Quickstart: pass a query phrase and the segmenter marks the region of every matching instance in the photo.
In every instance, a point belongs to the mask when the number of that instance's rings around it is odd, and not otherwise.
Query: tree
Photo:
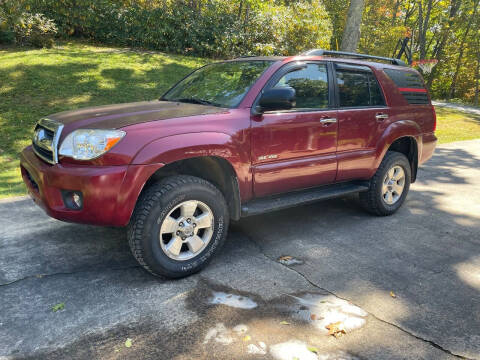
[[[461,40],[457,59],[456,66],[449,92],[449,98],[454,98],[455,96],[457,81],[459,71],[463,61],[465,47],[467,38],[470,31],[472,27],[472,23],[474,19],[476,19],[479,0],[473,0],[473,11],[469,18]]]
[[[426,55],[426,48],[427,40],[426,36],[429,25],[430,18],[433,2],[433,0],[427,0],[426,11],[424,8],[423,1],[419,0],[418,5],[418,29],[419,27],[418,36],[418,42],[420,54],[420,58],[421,60],[425,59]],[[424,14],[425,11],[425,16]]]
[[[355,52],[357,49],[360,37],[360,30],[362,19],[364,4],[364,0],[351,0],[349,8],[341,45],[341,50],[344,51]]]
[[[434,54],[434,58],[438,60],[439,62],[443,60],[443,55],[445,47],[454,27],[456,17],[459,10],[461,4],[461,0],[451,0],[450,5],[449,17],[442,32],[441,38],[435,49]],[[431,89],[432,84],[433,80],[436,76],[438,69],[438,64],[432,70],[428,79],[427,84],[427,88]]]

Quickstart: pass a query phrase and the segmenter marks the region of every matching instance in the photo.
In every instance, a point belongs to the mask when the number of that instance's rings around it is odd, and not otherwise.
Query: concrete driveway
[[[75,359],[415,359],[480,358],[480,140],[441,145],[433,159],[422,168],[404,207],[393,217],[380,218],[364,214],[355,197],[333,200],[246,219],[233,226],[224,249],[204,272],[183,280],[169,281],[155,278],[139,268],[130,254],[123,230],[67,224],[49,218],[29,200],[24,198],[0,202],[0,358]],[[64,309],[54,312],[52,306],[64,302]]]

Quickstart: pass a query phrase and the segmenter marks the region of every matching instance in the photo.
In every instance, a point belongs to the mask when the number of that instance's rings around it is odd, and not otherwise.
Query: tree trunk
[[[480,72],[480,51],[477,56],[476,74],[475,75],[476,80],[475,91],[474,104],[475,106],[479,106],[479,98]]]
[[[400,5],[400,1],[402,0],[396,0],[395,5],[393,11],[391,23],[391,26],[394,26],[396,21],[398,10],[399,12]]]
[[[479,0],[474,0],[473,8],[473,12],[468,21],[467,26],[464,33],[461,41],[455,70],[449,92],[448,98],[450,99],[455,97],[456,88],[456,84],[458,76],[459,71],[462,63],[465,45],[466,40],[468,36],[472,24],[472,20],[476,18],[477,9]]]
[[[443,57],[443,51],[449,36],[450,32],[454,31],[453,27],[455,20],[457,14],[462,0],[451,0],[451,5],[449,13],[449,19],[445,28],[443,31],[442,37],[438,45],[434,58],[440,62]],[[428,78],[427,84],[427,88],[430,89],[434,78],[435,78],[439,64],[437,64],[432,70]]]
[[[349,8],[341,45],[341,51],[355,52],[357,50],[358,44],[360,37],[360,30],[362,19],[364,4],[364,0],[350,0],[350,4]]]
[[[426,34],[429,27],[430,16],[433,4],[433,0],[428,0],[425,16],[423,16],[423,6],[422,1],[418,1],[419,10],[419,14],[418,18],[419,24],[419,29],[418,42],[419,46],[420,58],[422,60],[426,58]]]
[[[478,38],[477,37],[476,46],[476,54],[477,60],[475,76],[475,93],[474,102],[475,106],[479,106],[479,101],[480,81],[480,39]]]

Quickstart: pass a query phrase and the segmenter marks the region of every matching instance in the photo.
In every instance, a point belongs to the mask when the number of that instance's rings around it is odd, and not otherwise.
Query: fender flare
[[[145,165],[149,164],[162,163],[166,165],[177,161],[200,157],[216,157],[226,160],[231,166],[236,177],[234,181],[238,190],[238,199],[239,203],[251,197],[251,185],[252,177],[249,166],[250,162],[250,153],[240,149],[249,147],[240,146],[239,143],[243,139],[235,139],[235,136],[220,132],[195,132],[168,136],[156,139],[145,146],[136,154],[132,161],[133,165],[140,164]]]
[[[418,164],[422,151],[422,130],[416,122],[409,120],[400,120],[391,124],[385,129],[377,143],[376,150],[374,167],[376,172],[390,146],[397,140],[404,137],[414,138],[417,146],[417,164]]]

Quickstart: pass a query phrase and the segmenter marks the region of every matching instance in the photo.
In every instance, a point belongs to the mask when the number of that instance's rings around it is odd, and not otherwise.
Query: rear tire
[[[165,178],[159,182],[152,185],[141,194],[128,228],[128,234],[129,244],[133,255],[142,266],[153,275],[174,278],[184,277],[197,272],[204,268],[221,247],[225,240],[227,234],[229,221],[228,208],[222,193],[212,184],[200,178],[182,175]]]
[[[368,191],[359,194],[361,204],[364,209],[373,214],[380,216],[389,216],[396,212],[403,204],[408,193],[411,181],[411,169],[410,164],[406,156],[401,153],[393,151],[388,151],[370,182],[370,186]]]

